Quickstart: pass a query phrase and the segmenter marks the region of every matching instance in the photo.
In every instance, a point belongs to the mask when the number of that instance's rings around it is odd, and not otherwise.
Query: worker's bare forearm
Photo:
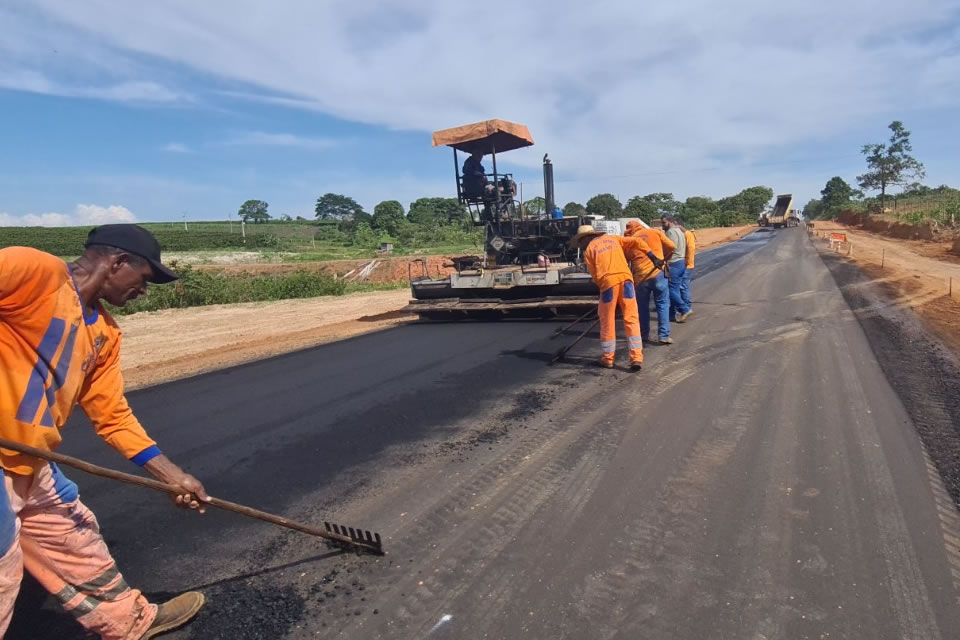
[[[169,483],[174,484],[184,475],[184,471],[178,466],[170,460],[167,456],[161,454],[154,457],[144,464],[144,468],[152,475],[159,480]]]

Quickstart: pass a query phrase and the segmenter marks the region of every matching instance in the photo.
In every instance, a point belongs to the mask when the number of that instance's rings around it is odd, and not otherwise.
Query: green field
[[[338,232],[333,224],[279,223],[247,224],[242,232],[240,223],[214,222],[188,222],[185,230],[183,223],[140,223],[156,236],[164,253],[252,251],[264,252],[269,262],[271,252],[284,261],[314,261],[374,257],[376,253],[376,242],[359,247],[350,237]],[[36,248],[63,257],[74,257],[80,254],[87,235],[92,227],[0,227],[0,248],[11,246],[26,246]],[[456,230],[444,230],[432,235],[422,234],[406,245],[396,244],[392,255],[429,254],[453,254],[476,250],[480,238],[478,234]]]

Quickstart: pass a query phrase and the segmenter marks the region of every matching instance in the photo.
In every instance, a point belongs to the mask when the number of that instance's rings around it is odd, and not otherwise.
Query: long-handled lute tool
[[[596,308],[591,308],[585,313],[581,316],[569,324],[561,328],[556,329],[554,333],[551,335],[550,340],[558,337],[571,328],[582,321],[586,319],[590,316],[597,313]]]
[[[344,548],[366,551],[379,555],[384,555],[380,534],[366,530],[324,522],[324,529],[301,523],[222,499],[211,497],[205,504],[308,534],[328,540]],[[183,494],[183,490],[176,486],[151,479],[98,466],[75,458],[0,438],[0,448],[15,451],[27,455],[75,468],[90,474],[136,485],[175,495]]]
[[[570,350],[577,344],[600,322],[600,318],[598,316],[592,324],[585,329],[572,343],[558,350],[549,363],[551,365],[562,359],[566,354]]]

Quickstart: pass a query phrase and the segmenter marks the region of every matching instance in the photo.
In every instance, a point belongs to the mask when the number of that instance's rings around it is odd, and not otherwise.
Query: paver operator
[[[682,299],[681,290],[681,284],[685,272],[686,256],[686,240],[682,231],[674,218],[665,215],[660,218],[665,235],[677,246],[667,263],[670,298],[670,316],[672,321],[676,316],[676,321],[685,322],[691,314],[690,309]]]
[[[636,293],[630,269],[624,251],[641,252],[660,268],[664,265],[641,238],[627,238],[598,231],[590,225],[582,225],[570,242],[571,248],[579,247],[592,277],[601,292],[598,307],[602,353],[601,365],[607,368],[614,368],[616,347],[616,310],[621,310],[629,348],[631,369],[640,370],[643,360],[641,332],[636,301]]]
[[[132,224],[95,227],[88,236],[83,255],[70,265],[48,253],[20,246],[0,250],[0,437],[42,449],[54,450],[61,441],[60,431],[77,403],[82,407],[100,436],[121,454],[162,481],[183,489],[174,499],[178,506],[203,512],[208,497],[202,484],[167,458],[143,429],[125,400],[119,361],[121,331],[100,301],[120,306],[146,292],[147,282],[164,283],[176,280],[176,275],[161,264],[159,243],[148,231]],[[189,622],[203,604],[204,596],[197,592],[187,592],[159,605],[148,602],[139,590],[130,588],[120,573],[100,533],[94,514],[79,499],[77,487],[55,464],[0,449],[3,480],[0,501],[0,638],[9,626],[24,567],[86,628],[106,640],[144,640]]]
[[[683,277],[681,281],[681,298],[689,310],[692,311],[692,303],[690,289],[692,274],[695,264],[695,255],[696,249],[694,232],[681,225],[679,225],[683,232],[686,243],[685,252],[685,268]]]
[[[657,342],[661,344],[671,344],[669,310],[670,304],[668,284],[662,268],[657,267],[648,256],[639,252],[630,252],[631,268],[636,289],[642,336],[644,342],[651,342],[650,300],[652,296],[657,311],[658,331]],[[646,228],[637,221],[629,221],[625,232],[626,236],[641,238],[661,261],[668,260],[677,246],[659,229]]]

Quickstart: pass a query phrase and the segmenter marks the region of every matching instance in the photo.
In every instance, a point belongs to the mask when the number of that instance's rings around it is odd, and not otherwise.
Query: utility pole
[[[184,230],[187,231],[188,229],[186,218],[186,212],[183,212],[182,216],[184,224]]]

